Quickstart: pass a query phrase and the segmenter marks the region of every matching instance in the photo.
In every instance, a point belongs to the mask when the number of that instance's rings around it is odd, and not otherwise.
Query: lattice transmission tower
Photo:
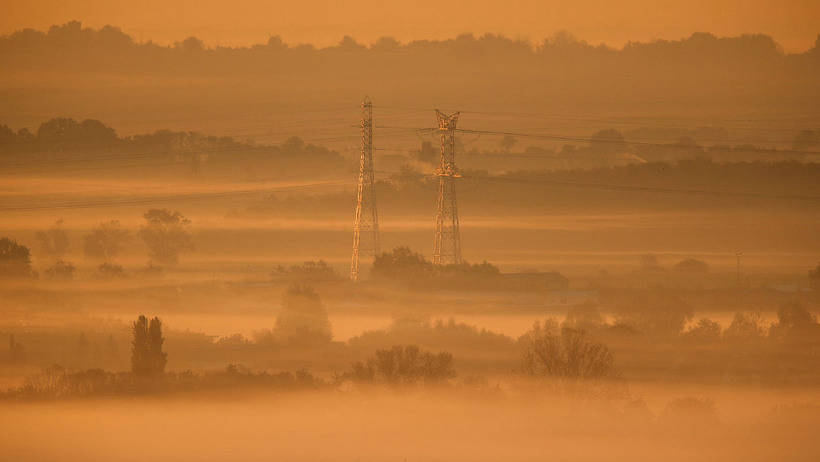
[[[461,246],[455,180],[460,176],[455,164],[455,135],[459,112],[449,115],[436,110],[441,147],[440,160],[436,173],[439,177],[439,182],[436,221],[436,230],[433,257],[433,263],[438,265],[455,264],[461,263]]]
[[[357,201],[353,231],[353,248],[350,278],[354,281],[358,281],[360,272],[360,256],[376,256],[380,251],[378,214],[377,210],[375,188],[373,150],[373,128],[372,105],[370,99],[366,97],[362,103],[361,130],[361,152],[357,194]]]

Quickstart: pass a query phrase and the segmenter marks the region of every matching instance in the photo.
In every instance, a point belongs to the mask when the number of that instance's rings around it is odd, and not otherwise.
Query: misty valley
[[[277,37],[250,47],[208,46],[194,36],[170,46],[135,39],[115,27],[86,28],[74,21],[42,31],[26,29],[0,37],[0,41],[0,168],[0,461],[94,460],[529,461],[540,460],[820,461],[820,238],[820,127],[817,109],[820,41],[804,53],[786,53],[771,37],[759,34],[724,38],[700,32],[680,40],[597,47],[563,32],[537,43],[490,34],[404,43],[386,37],[368,47],[347,36],[336,46],[292,45]]]

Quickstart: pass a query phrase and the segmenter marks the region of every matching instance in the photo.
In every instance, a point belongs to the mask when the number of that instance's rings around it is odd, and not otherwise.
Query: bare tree
[[[606,345],[589,340],[583,330],[568,328],[562,328],[559,335],[552,329],[542,328],[537,322],[533,329],[524,335],[520,340],[523,344],[522,364],[524,373],[534,377],[548,377],[564,379],[583,380],[611,378],[617,376],[613,355]]]

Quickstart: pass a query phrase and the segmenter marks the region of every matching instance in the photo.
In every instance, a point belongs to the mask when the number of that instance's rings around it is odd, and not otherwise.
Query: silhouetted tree
[[[583,330],[568,328],[562,328],[559,334],[536,323],[533,328],[520,339],[523,348],[522,363],[523,372],[529,376],[579,380],[601,379],[615,377],[617,373],[614,364],[614,356],[606,345],[589,340]]]
[[[131,362],[132,368],[132,373],[139,377],[154,377],[161,376],[164,372],[165,366],[167,362],[167,354],[163,352],[162,347],[164,341],[161,330],[161,321],[156,317],[151,319],[150,323],[144,315],[140,315],[138,319],[132,324],[132,335],[133,333]]]
[[[103,148],[113,146],[118,140],[116,133],[112,128],[106,126],[98,120],[87,119],[79,123],[69,118],[54,118],[40,125],[37,131],[37,140],[41,147],[48,150],[73,150],[79,148]]]
[[[26,247],[17,243],[17,242],[8,238],[2,238],[0,241],[0,278],[27,278],[35,275],[31,267],[30,250]]]
[[[392,386],[403,385],[412,385],[422,383],[427,385],[440,383],[456,375],[451,354],[447,352],[432,353],[421,349],[416,345],[398,346],[376,351],[375,355],[363,362],[353,363],[351,377],[354,381],[374,383],[385,383]]]
[[[412,279],[422,277],[426,277],[433,269],[431,263],[424,258],[421,254],[414,252],[407,247],[396,247],[390,252],[385,252],[375,257],[372,271],[373,277],[383,277],[391,279]]]
[[[150,322],[148,330],[148,356],[151,370],[154,375],[163,375],[167,361],[167,355],[163,350],[164,339],[162,335],[162,324],[160,318],[154,317]]]
[[[176,264],[181,253],[190,251],[194,248],[188,228],[190,221],[179,212],[165,209],[151,209],[144,214],[146,224],[139,230],[139,235],[148,248],[150,257],[159,263]]]
[[[132,352],[131,359],[132,373],[137,376],[142,377],[149,376],[151,373],[148,336],[148,320],[144,315],[140,315],[136,321],[132,325]]]
[[[100,224],[88,234],[84,236],[84,252],[86,256],[101,259],[110,264],[111,259],[121,252],[125,244],[130,238],[130,233],[122,228],[118,220],[112,220]]]

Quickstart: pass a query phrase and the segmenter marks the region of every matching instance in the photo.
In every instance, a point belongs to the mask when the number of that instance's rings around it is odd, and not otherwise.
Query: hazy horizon
[[[563,2],[527,0],[504,6],[489,1],[441,3],[429,0],[418,1],[410,8],[396,8],[377,2],[358,0],[341,4],[325,0],[286,4],[247,0],[225,4],[220,2],[158,1],[140,2],[77,0],[66,1],[36,0],[28,2],[11,1],[0,21],[0,34],[9,34],[25,28],[45,29],[52,25],[77,20],[92,28],[108,25],[119,27],[140,42],[151,41],[165,46],[194,35],[203,40],[207,46],[245,46],[266,42],[270,36],[281,36],[287,44],[310,44],[320,47],[335,45],[346,35],[368,45],[383,37],[393,37],[402,42],[449,39],[465,33],[478,35],[497,34],[537,43],[560,31],[566,31],[592,44],[620,48],[629,42],[649,42],[657,40],[678,40],[700,32],[712,33],[719,36],[737,36],[747,34],[763,34],[771,36],[789,53],[799,53],[811,48],[820,33],[820,4],[811,0],[793,0],[785,3],[766,0],[666,1],[653,3],[653,8],[645,8],[639,0],[613,3],[594,0],[582,0],[568,5]]]
[[[0,411],[0,457],[23,461],[389,461],[422,462],[642,461],[799,462],[820,458],[820,144],[820,1],[706,0],[379,2],[375,0],[280,2],[34,0],[4,5],[0,29]]]

